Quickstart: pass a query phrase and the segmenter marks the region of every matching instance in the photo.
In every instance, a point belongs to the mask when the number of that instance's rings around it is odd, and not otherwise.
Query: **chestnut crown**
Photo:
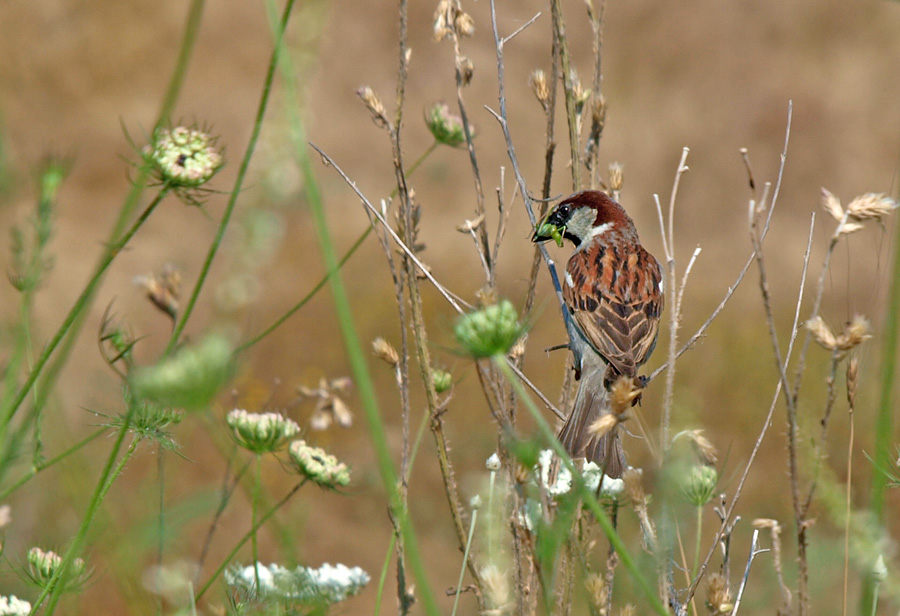
[[[591,239],[612,230],[623,232],[637,236],[633,222],[622,207],[605,193],[595,190],[588,190],[574,194],[558,204],[538,225],[532,237],[533,243],[553,239],[561,246],[564,239],[569,239],[578,249]]]

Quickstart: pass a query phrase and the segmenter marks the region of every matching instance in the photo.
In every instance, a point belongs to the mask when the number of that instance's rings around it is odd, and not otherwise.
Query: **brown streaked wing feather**
[[[604,268],[603,247],[592,246],[585,250],[573,254],[566,268],[575,286],[565,285],[564,294],[575,321],[589,342],[619,374],[635,376],[638,367],[644,363],[655,346],[662,307],[662,296],[656,292],[661,274],[658,264],[652,256],[640,247],[627,260],[629,267],[614,273],[608,265]],[[635,270],[649,265],[651,274],[645,281],[648,286],[645,293],[641,292]],[[653,297],[653,301],[640,301],[647,297]],[[587,281],[599,281],[596,285]]]

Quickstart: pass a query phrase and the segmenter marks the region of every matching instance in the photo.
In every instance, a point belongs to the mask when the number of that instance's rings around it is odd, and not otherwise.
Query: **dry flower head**
[[[317,431],[325,430],[335,423],[341,427],[348,428],[352,425],[352,414],[344,401],[338,394],[343,394],[349,391],[352,382],[349,377],[340,377],[329,380],[321,378],[317,388],[311,388],[301,385],[296,389],[301,399],[316,398],[316,404],[310,419],[310,428]]]
[[[870,333],[869,321],[860,315],[856,315],[844,331],[838,335],[834,333],[821,316],[806,321],[805,326],[811,333],[818,344],[824,348],[833,352],[845,352],[850,350],[872,337]]]
[[[734,606],[727,580],[720,572],[711,573],[708,579],[707,592],[707,606],[711,614],[715,616],[723,616],[731,613]]]
[[[378,96],[374,92],[371,87],[365,86],[357,90],[357,94],[364,103],[370,112],[374,123],[380,128],[388,127],[389,123],[386,115],[386,111]]]
[[[372,344],[374,353],[377,357],[391,366],[396,367],[399,363],[399,355],[392,345],[383,338],[379,336],[374,339]]]
[[[142,288],[150,301],[160,310],[174,320],[176,319],[179,306],[179,300],[181,288],[181,274],[172,264],[166,264],[160,273],[137,276],[134,280],[134,284]]]
[[[536,69],[531,75],[529,81],[532,91],[546,113],[549,109],[550,99],[550,89],[545,72],[540,69]]]
[[[686,438],[691,442],[698,457],[701,462],[706,465],[713,465],[717,463],[718,459],[718,453],[715,447],[703,434],[703,429],[696,429],[692,430],[685,430],[680,432],[673,437],[673,443],[680,438]]]
[[[607,604],[609,596],[608,589],[604,576],[600,573],[596,572],[592,572],[585,575],[584,582],[593,611],[598,614],[605,615],[607,612]]]

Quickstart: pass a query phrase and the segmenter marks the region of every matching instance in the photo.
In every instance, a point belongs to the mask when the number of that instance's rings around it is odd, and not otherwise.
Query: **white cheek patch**
[[[664,279],[661,277],[658,285],[659,291],[660,294],[664,294]]]
[[[611,223],[604,223],[596,227],[591,230],[590,237],[593,238],[601,235],[611,228]]]
[[[566,283],[570,288],[574,288],[574,281],[571,275],[567,270],[564,277]]]

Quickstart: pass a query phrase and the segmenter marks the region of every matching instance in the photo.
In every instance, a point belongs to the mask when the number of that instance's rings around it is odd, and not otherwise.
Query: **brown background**
[[[793,99],[793,125],[784,183],[766,250],[783,345],[789,332],[811,212],[818,212],[811,270],[816,276],[833,223],[820,214],[820,186],[845,200],[867,191],[896,193],[900,113],[900,3],[882,1],[634,2],[608,2],[604,35],[604,92],[610,109],[600,159],[625,165],[623,199],[652,253],[663,255],[652,195],[667,199],[682,146],[691,149],[677,204],[677,254],[681,268],[697,244],[703,248],[686,293],[683,338],[705,321],[750,252],[745,222],[750,193],[737,149],[749,147],[757,181],[775,180],[789,103]],[[56,260],[36,303],[36,348],[52,333],[86,280],[128,187],[128,159],[134,159],[121,126],[139,143],[153,122],[176,55],[186,10],[180,2],[0,2],[0,128],[8,183],[0,212],[4,228],[27,221],[34,200],[33,171],[46,154],[68,155],[75,163],[61,194],[52,250]],[[397,19],[393,3],[342,1],[298,6],[289,35],[303,100],[288,101],[277,90],[238,210],[236,225],[252,210],[272,214],[281,233],[269,237],[270,252],[240,252],[238,225],[229,234],[188,334],[224,324],[250,336],[297,301],[322,275],[321,259],[286,136],[285,104],[303,104],[309,139],[331,154],[374,202],[390,194],[393,183],[389,143],[354,94],[369,84],[392,111],[395,87]],[[61,450],[102,420],[90,412],[119,413],[119,386],[96,353],[96,331],[107,304],[143,339],[138,358],[152,362],[167,339],[169,324],[141,296],[131,279],[174,262],[191,286],[227,198],[214,194],[201,211],[171,200],[155,215],[110,271],[45,420],[48,455]],[[679,363],[675,411],[676,427],[703,427],[724,456],[723,489],[732,491],[769,405],[776,378],[753,271],[707,337]],[[351,429],[314,437],[354,467],[350,498],[306,488],[263,538],[262,560],[359,564],[377,577],[390,536],[385,506],[357,396],[348,396],[358,418]],[[272,40],[261,4],[210,2],[175,118],[211,124],[225,146],[229,166],[214,180],[215,188],[229,190],[249,136]],[[97,573],[80,599],[72,598],[64,613],[140,613],[154,604],[138,580],[153,558],[157,482],[155,450],[143,449],[110,493],[87,555]],[[251,353],[234,386],[241,405],[258,411],[272,392],[274,407],[291,402],[295,386],[350,373],[326,291]],[[871,452],[878,336],[891,254],[891,224],[850,237],[827,280],[824,315],[836,327],[859,312],[872,318],[877,336],[861,354],[864,388],[859,405],[855,492],[862,498],[871,473],[863,452]],[[474,194],[466,153],[443,148],[433,154],[412,180],[423,211],[424,256],[438,278],[470,301],[483,280],[470,239],[453,230],[474,212]],[[109,444],[100,439],[64,469],[48,470],[15,494],[4,554],[19,563],[30,545],[63,548],[76,527]],[[173,542],[166,560],[195,559],[224,468],[222,423],[191,416],[175,432],[185,458],[167,457],[166,480]],[[544,120],[526,82],[533,69],[549,69],[550,21],[546,4],[532,1],[499,4],[500,29],[508,34],[541,10],[540,18],[506,48],[511,131],[529,187],[537,193],[543,168]],[[445,351],[452,343],[453,311],[430,289],[426,299],[436,357],[460,382],[446,419],[461,486],[467,499],[485,480],[483,462],[495,447],[495,434],[469,362]],[[433,3],[412,2],[409,18],[412,55],[406,105],[405,157],[408,165],[431,143],[420,117],[436,101],[454,102],[452,48],[431,38]],[[489,205],[507,159],[498,126],[482,105],[496,106],[496,67],[487,0],[463,5],[475,17],[476,35],[462,44],[476,72],[466,96]],[[460,562],[427,437],[411,489],[411,508],[437,592],[454,585]],[[390,280],[380,248],[370,240],[344,271],[362,340],[399,338]],[[790,527],[783,412],[780,408],[738,511],[745,519],[774,516]],[[545,273],[526,371],[554,398],[558,390],[563,356],[540,353],[563,336]],[[837,604],[842,538],[824,511],[815,511],[813,586],[823,610]],[[517,200],[500,257],[500,290],[518,303],[523,295],[531,252],[522,204]],[[316,166],[337,245],[344,251],[367,224],[358,202],[332,170]],[[586,83],[591,72],[589,31],[581,2],[564,5],[574,61]],[[246,494],[239,493],[222,522],[211,562],[217,563],[250,522]],[[823,394],[823,353],[814,348],[802,408],[809,426],[818,420]],[[372,362],[392,443],[399,443],[397,399],[385,366]],[[840,405],[832,429],[831,466],[844,477],[847,420]],[[770,561],[763,559],[747,609],[770,604]],[[570,193],[562,123],[553,194]],[[662,379],[647,393],[642,419],[653,430],[658,424]],[[278,496],[290,482],[273,462],[266,467],[266,487]],[[235,309],[222,300],[228,289],[249,287],[254,303]],[[369,613],[375,583],[341,613]],[[0,593],[30,594],[8,569],[0,580]],[[0,304],[6,322],[14,323],[17,297],[9,287]],[[749,524],[740,524],[735,549],[744,554],[749,540]],[[646,462],[646,448],[632,440],[633,463]],[[312,409],[307,403],[289,411],[302,424]],[[211,415],[219,418],[234,404],[226,395]],[[393,611],[393,582],[389,581],[384,606]],[[512,174],[507,171],[505,191],[512,194]],[[552,250],[561,262],[570,249]]]

